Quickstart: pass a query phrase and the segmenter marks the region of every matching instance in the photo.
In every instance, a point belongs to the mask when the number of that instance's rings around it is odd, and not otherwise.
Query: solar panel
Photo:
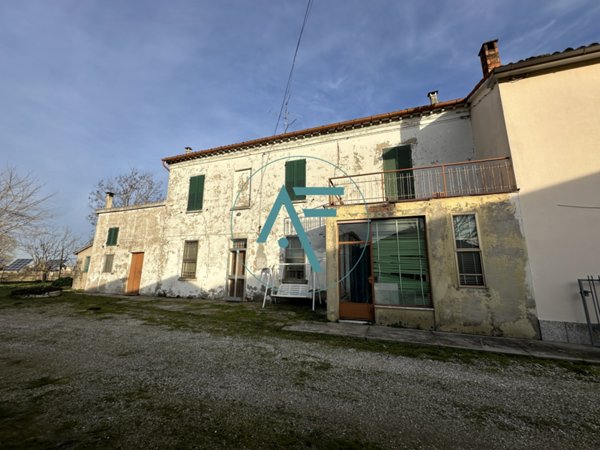
[[[6,271],[18,271],[24,268],[28,265],[34,260],[31,259],[17,259],[3,269]]]

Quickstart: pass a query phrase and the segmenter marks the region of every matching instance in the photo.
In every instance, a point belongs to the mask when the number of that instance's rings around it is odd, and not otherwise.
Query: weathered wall
[[[345,175],[332,165],[336,165],[349,175],[382,170],[382,153],[385,148],[407,143],[413,146],[413,166],[444,162],[462,161],[473,158],[474,152],[468,113],[464,108],[405,120],[400,122],[374,126],[296,141],[178,163],[170,168],[169,186],[165,212],[163,268],[160,288],[167,295],[220,297],[224,295],[230,240],[230,219],[233,223],[234,237],[248,239],[247,264],[257,277],[263,267],[278,267],[281,253],[276,240],[284,235],[284,222],[285,212],[281,212],[265,246],[256,244],[256,240],[285,178],[285,159],[307,159],[307,186],[326,186],[329,177]],[[265,166],[265,170],[255,174],[251,180],[250,207],[231,211],[237,191],[236,171],[250,169],[254,172]],[[180,280],[184,241],[197,239],[199,243],[198,270],[196,280]],[[186,212],[190,176],[205,175],[204,201],[202,211]],[[312,231],[313,244],[325,265],[324,227]],[[297,210],[320,207],[328,201],[326,197],[308,197],[306,201],[295,203]],[[258,295],[262,286],[258,279],[248,274],[247,297]],[[320,287],[325,288],[325,277],[321,276],[319,280]]]
[[[86,290],[115,293],[124,293],[125,286],[128,278],[132,252],[145,252],[140,289],[140,294],[158,294],[165,273],[163,267],[163,254],[165,245],[164,234],[164,224],[165,208],[163,203],[135,207],[107,209],[99,211],[90,264],[85,286]],[[118,241],[116,246],[106,246],[108,231],[110,227],[119,227]],[[109,273],[103,273],[104,257],[108,254],[114,254],[113,270]]]
[[[368,214],[371,219],[398,217],[425,217],[435,330],[527,338],[539,337],[535,305],[530,284],[526,245],[521,228],[518,194],[498,194],[494,195],[439,199],[422,202],[409,202],[368,206]],[[478,222],[480,241],[486,281],[486,287],[458,287],[458,272],[455,254],[452,214],[476,213]],[[337,218],[328,220],[328,234],[327,238],[328,254],[331,258],[328,265],[328,277],[330,281],[328,293],[328,319],[338,320],[337,260],[337,236],[335,222],[363,219],[367,216],[364,206],[339,207]],[[386,324],[400,324],[426,329],[431,328],[433,320],[427,308],[378,307],[375,301],[376,321]]]
[[[544,339],[589,342],[586,327],[574,325],[585,321],[576,280],[589,274],[597,274],[600,270],[600,241],[597,234],[600,229],[600,147],[600,120],[598,114],[600,75],[600,63],[531,76],[527,78],[500,83],[500,91],[516,178],[520,192],[524,226],[532,269],[532,278]]]
[[[93,252],[93,247],[91,246],[82,251],[76,255],[76,262],[73,271],[73,280],[72,289],[85,289],[87,280],[87,272],[83,271],[85,260],[87,256],[92,256]]]

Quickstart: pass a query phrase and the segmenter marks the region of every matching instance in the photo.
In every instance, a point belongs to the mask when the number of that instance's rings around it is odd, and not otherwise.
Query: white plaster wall
[[[510,152],[499,87],[495,80],[492,79],[487,81],[483,87],[475,94],[471,100],[471,118],[476,159],[483,159],[501,156],[509,156]]]
[[[520,199],[539,320],[585,322],[576,279],[600,272],[600,175],[600,116],[597,111],[600,100],[600,64],[563,70],[500,84],[500,93],[517,183],[520,190]]]
[[[286,215],[282,210],[265,246],[256,244],[256,240],[277,195],[285,180],[285,159],[307,159],[307,186],[327,186],[329,177],[344,175],[327,161],[351,174],[382,171],[382,151],[386,148],[408,143],[413,145],[413,166],[473,159],[474,151],[468,110],[460,109],[405,120],[401,122],[368,127],[334,134],[197,159],[172,165],[170,169],[168,196],[166,202],[164,237],[166,241],[161,288],[168,296],[224,296],[231,231],[230,225],[231,211],[235,194],[235,171],[250,168],[253,172],[268,164],[267,169],[254,175],[251,181],[251,207],[233,211],[233,232],[236,238],[246,238],[248,242],[247,265],[257,276],[263,267],[278,267],[281,253],[276,240],[284,235],[284,219]],[[199,240],[198,270],[196,280],[179,280],[185,240]],[[203,175],[205,179],[203,210],[198,212],[186,212],[190,176]],[[324,265],[325,245],[324,228],[312,232],[313,244]],[[298,212],[303,208],[317,208],[327,203],[327,197],[307,197],[307,201],[294,203]],[[248,279],[249,290],[260,287],[260,283],[250,275]],[[319,278],[321,287],[325,288],[325,274]],[[310,159],[311,156],[325,160]]]
[[[163,236],[164,215],[165,209],[164,204],[150,207],[136,208],[117,208],[113,210],[104,210],[99,213],[91,256],[90,265],[85,284],[86,290],[116,293],[123,293],[128,278],[132,252],[144,252],[144,258],[140,288],[140,293],[154,293],[163,275],[162,255],[164,245]],[[110,227],[119,227],[119,234],[116,246],[105,246],[108,232]],[[108,254],[114,254],[113,269],[110,273],[103,273],[104,257]]]

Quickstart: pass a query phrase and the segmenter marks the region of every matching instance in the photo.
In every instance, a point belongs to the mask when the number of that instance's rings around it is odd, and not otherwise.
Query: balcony
[[[517,189],[511,161],[509,157],[501,157],[480,160],[420,167],[347,176],[330,178],[330,187],[344,187],[344,196],[330,196],[329,203],[333,206],[372,203],[414,201],[453,197],[511,192]]]

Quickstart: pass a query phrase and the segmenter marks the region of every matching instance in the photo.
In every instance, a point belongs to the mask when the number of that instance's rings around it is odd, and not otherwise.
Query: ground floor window
[[[466,214],[462,215],[453,215],[453,224],[459,280],[459,286],[485,286],[484,276],[481,252],[476,218],[475,214]]]
[[[305,253],[298,236],[287,236],[288,245],[285,250],[285,255],[283,275],[283,282],[290,283],[306,282],[305,263]]]
[[[198,241],[185,241],[184,246],[183,258],[182,267],[181,278],[186,279],[192,279],[196,278],[197,261],[198,247]]]
[[[386,305],[419,306],[431,307],[431,301],[428,264],[425,230],[425,222],[423,218],[400,218],[372,222],[372,237],[373,269],[375,296],[375,303]]]
[[[350,223],[342,223],[338,224],[339,259],[338,257],[340,303],[367,304],[401,306],[432,307],[424,217],[418,218],[399,218]],[[344,305],[349,311],[353,309]]]
[[[229,260],[227,280],[227,297],[231,299],[237,299],[241,300],[244,296],[245,282],[245,269],[246,257],[247,239],[232,239],[229,254]]]
[[[114,254],[106,254],[104,260],[103,271],[104,273],[108,273],[112,272],[114,258]]]
[[[84,261],[83,270],[81,270],[85,273],[89,271],[90,262],[91,258],[90,256],[86,256]]]

